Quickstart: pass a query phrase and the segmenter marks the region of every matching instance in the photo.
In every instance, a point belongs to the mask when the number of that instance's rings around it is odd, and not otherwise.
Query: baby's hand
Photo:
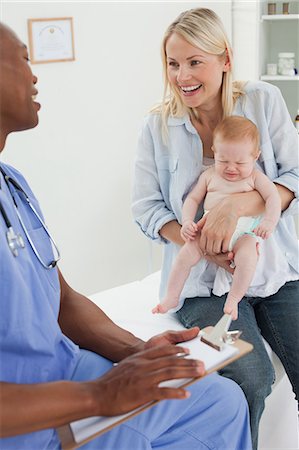
[[[197,224],[191,220],[187,220],[183,222],[181,230],[181,236],[185,242],[194,240],[198,230]]]
[[[266,219],[265,219],[261,221],[261,222],[253,231],[256,235],[264,239],[268,239],[271,234],[274,230],[275,228],[275,224],[273,221]]]

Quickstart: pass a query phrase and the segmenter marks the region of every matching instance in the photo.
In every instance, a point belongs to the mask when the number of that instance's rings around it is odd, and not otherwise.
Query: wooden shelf
[[[284,20],[299,20],[299,14],[275,14],[271,15],[262,15],[262,21],[265,20],[271,21]]]
[[[299,75],[292,76],[274,75],[276,76],[267,75],[263,75],[259,78],[264,81],[299,81]]]

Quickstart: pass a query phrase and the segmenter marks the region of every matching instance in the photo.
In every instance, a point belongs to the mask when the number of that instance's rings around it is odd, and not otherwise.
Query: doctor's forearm
[[[0,383],[0,398],[1,402],[0,415],[0,437],[6,437],[36,431],[48,428],[52,428],[66,424],[74,420],[91,416],[94,412],[93,388],[90,383],[79,383],[63,381],[41,384],[25,384],[21,385],[9,383]]]

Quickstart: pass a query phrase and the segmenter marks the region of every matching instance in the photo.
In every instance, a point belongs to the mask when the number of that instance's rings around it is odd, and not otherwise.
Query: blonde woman
[[[244,391],[250,408],[253,445],[257,449],[259,420],[263,411],[265,398],[269,395],[274,378],[274,371],[262,341],[262,336],[266,338],[283,363],[298,399],[299,371],[299,290],[298,245],[292,216],[297,210],[295,198],[298,194],[298,137],[279,89],[269,84],[261,82],[250,82],[238,83],[232,81],[232,51],[223,26],[218,16],[209,9],[199,8],[184,12],[167,28],[162,45],[162,57],[164,69],[165,93],[161,104],[145,117],[139,140],[136,164],[133,200],[133,214],[142,231],[152,240],[165,244],[160,291],[160,299],[164,297],[171,268],[178,251],[184,242],[180,234],[183,202],[203,170],[214,162],[211,148],[213,130],[222,119],[230,115],[237,115],[249,118],[259,129],[261,144],[261,154],[256,164],[275,184],[281,199],[282,214],[276,229],[269,239],[260,243],[261,251],[255,275],[246,294],[248,300],[240,303],[238,319],[234,323],[235,328],[243,330],[244,338],[254,344],[254,352],[222,370],[221,374],[236,381]],[[202,327],[216,323],[222,315],[226,296],[216,296],[211,292],[220,266],[231,272],[230,261],[233,255],[228,252],[229,244],[239,216],[254,216],[264,213],[264,201],[257,191],[229,195],[202,218],[202,206],[197,213],[196,220],[200,220],[200,232],[197,237],[202,253],[206,256],[192,270],[185,284],[176,313],[181,322],[188,328],[197,325]]]

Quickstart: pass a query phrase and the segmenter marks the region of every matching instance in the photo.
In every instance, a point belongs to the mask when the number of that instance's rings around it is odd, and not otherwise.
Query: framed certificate
[[[74,48],[73,25],[73,19],[70,17],[65,17],[61,18],[54,18],[28,19],[29,49],[31,64],[55,62],[71,61],[75,59]]]

